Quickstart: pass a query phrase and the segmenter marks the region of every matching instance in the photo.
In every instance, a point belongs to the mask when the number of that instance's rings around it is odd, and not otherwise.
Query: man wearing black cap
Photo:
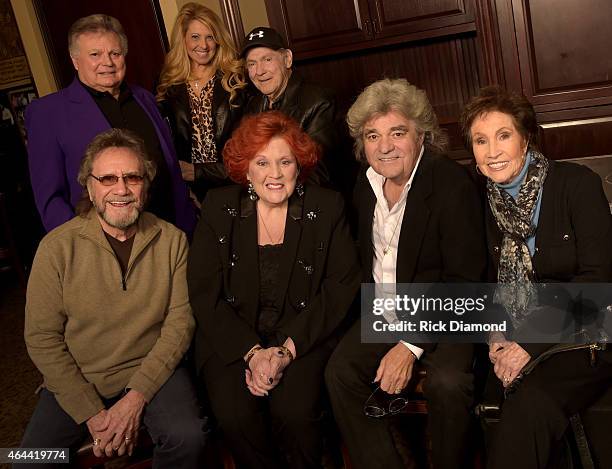
[[[322,146],[323,156],[316,169],[310,177],[309,182],[327,186],[338,186],[335,175],[340,173],[333,170],[331,159],[339,156],[333,154],[337,145],[335,114],[335,100],[332,92],[306,82],[298,73],[292,70],[293,55],[291,50],[287,48],[281,35],[273,29],[264,27],[257,27],[246,36],[240,56],[245,59],[246,69],[253,84],[259,92],[249,100],[246,109],[247,114],[254,114],[271,110],[278,110],[294,118],[309,135]]]

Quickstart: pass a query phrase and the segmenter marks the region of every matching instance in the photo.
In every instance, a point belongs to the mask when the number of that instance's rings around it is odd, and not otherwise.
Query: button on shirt
[[[371,167],[365,172],[376,198],[376,202],[372,227],[372,238],[374,255],[373,262],[373,278],[376,285],[376,296],[395,297],[397,253],[407,197],[424,151],[422,146],[420,153],[411,175],[404,187],[398,201],[390,209],[384,194],[383,188],[386,178],[374,171]],[[418,359],[422,355],[423,349],[402,341],[414,354]],[[391,323],[397,321],[397,316],[394,311],[383,314],[384,318]]]

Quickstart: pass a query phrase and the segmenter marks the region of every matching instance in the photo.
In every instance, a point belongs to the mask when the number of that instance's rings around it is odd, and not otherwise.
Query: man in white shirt
[[[395,283],[475,282],[483,279],[486,261],[485,243],[480,200],[475,186],[464,169],[441,154],[447,142],[425,93],[402,79],[385,79],[374,83],[363,91],[346,115],[349,129],[354,140],[358,159],[366,159],[369,166],[360,176],[355,189],[355,199],[364,283],[375,283],[385,295],[394,294]],[[357,468],[383,467],[387,469],[404,468],[405,464],[395,446],[390,430],[393,419],[376,419],[364,414],[364,404],[372,392],[372,384],[380,386],[379,393],[400,394],[412,376],[413,367],[418,359],[427,372],[424,390],[428,403],[428,420],[432,442],[432,458],[435,469],[468,467],[468,452],[474,389],[472,368],[474,351],[472,344],[416,344],[401,342],[394,344],[361,343],[361,321],[357,321],[342,340],[330,359],[326,372],[326,380],[337,422],[349,451],[353,466]]]

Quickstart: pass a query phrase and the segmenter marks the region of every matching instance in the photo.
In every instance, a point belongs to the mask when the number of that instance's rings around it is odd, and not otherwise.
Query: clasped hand
[[[283,375],[284,369],[288,366],[291,361],[290,357],[284,354],[280,348],[276,347],[269,347],[258,351],[253,355],[249,362],[249,368],[245,370],[245,379],[247,387],[251,393],[256,396],[267,396],[269,392],[279,383]]]
[[[121,456],[126,453],[131,455],[136,443],[142,414],[146,401],[143,394],[138,391],[132,389],[109,409],[103,409],[87,421],[87,427],[94,441],[93,452],[98,457],[117,455]]]
[[[531,357],[518,343],[514,342],[505,341],[503,342],[492,342],[489,346],[489,357],[492,364],[494,364],[494,371],[496,375],[500,380],[505,388],[516,378],[524,366],[530,361]]]

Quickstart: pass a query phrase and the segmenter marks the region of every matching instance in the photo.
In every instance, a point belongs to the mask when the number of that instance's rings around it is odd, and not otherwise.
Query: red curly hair
[[[298,181],[303,182],[318,162],[320,155],[320,147],[307,133],[302,130],[297,122],[279,111],[270,111],[243,118],[239,126],[233,133],[223,149],[223,160],[229,177],[235,182],[243,185],[247,185],[247,175],[249,163],[261,149],[268,145],[271,139],[275,137],[282,137],[287,143],[297,161],[299,169]]]

